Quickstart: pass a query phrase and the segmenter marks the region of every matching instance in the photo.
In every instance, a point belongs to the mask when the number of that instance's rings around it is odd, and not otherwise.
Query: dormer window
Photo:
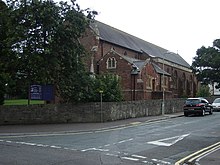
[[[115,69],[116,68],[116,64],[117,62],[115,58],[113,57],[109,57],[107,60],[107,69]]]

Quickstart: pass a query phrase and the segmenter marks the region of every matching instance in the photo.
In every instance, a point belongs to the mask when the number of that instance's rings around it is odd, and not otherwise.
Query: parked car
[[[187,116],[191,115],[191,114],[204,116],[207,111],[210,115],[213,114],[213,109],[212,104],[209,103],[206,99],[202,98],[188,98],[185,102],[184,106],[183,110],[184,108],[184,115]]]
[[[216,98],[213,102],[212,104],[213,108],[213,111],[220,111],[220,98]]]

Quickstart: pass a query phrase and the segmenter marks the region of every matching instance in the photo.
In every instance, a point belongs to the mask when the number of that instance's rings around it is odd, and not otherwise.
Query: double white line
[[[183,163],[191,163],[196,160],[197,161],[198,161],[202,158],[219,149],[220,149],[220,142],[218,142],[208,147],[202,149],[182,159],[175,163],[175,165],[181,165]]]

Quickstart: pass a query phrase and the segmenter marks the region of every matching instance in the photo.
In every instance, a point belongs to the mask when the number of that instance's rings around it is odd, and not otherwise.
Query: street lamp
[[[171,54],[173,53],[169,51],[165,51],[167,52],[163,53],[163,67],[162,82],[162,91],[163,89],[162,93],[163,97],[162,95],[162,115],[166,114],[165,113],[165,87],[164,89],[165,85],[165,80],[164,82],[165,78],[164,71],[165,73],[164,68],[164,58],[166,54]]]
[[[101,110],[100,114],[101,118],[101,122],[103,122],[103,110],[102,105],[103,99],[102,101],[103,97],[102,99],[103,91],[104,90],[101,90],[99,91],[100,95],[100,110]]]

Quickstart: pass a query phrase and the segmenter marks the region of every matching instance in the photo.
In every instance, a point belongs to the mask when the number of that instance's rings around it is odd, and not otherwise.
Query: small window
[[[116,63],[117,63],[115,58],[114,57],[110,57],[109,59],[108,57],[107,64],[107,69],[112,69],[116,68]]]
[[[147,89],[152,89],[152,77],[151,76],[147,76],[146,85]]]

